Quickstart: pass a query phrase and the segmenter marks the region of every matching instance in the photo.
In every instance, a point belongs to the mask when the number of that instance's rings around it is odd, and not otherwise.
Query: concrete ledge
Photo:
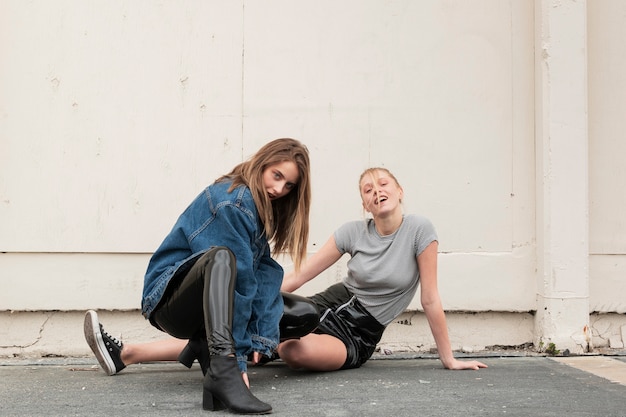
[[[49,311],[45,312],[0,312],[0,358],[11,358],[91,357],[91,353],[84,339],[83,332],[84,311]],[[452,347],[455,352],[466,354],[481,354],[512,351],[530,353],[536,351],[532,345],[534,326],[534,316],[529,313],[486,312],[481,313],[446,313]],[[379,346],[380,355],[390,354],[423,355],[436,353],[435,344],[423,312],[406,312],[388,327]],[[125,311],[115,311],[99,310],[99,316],[107,331],[126,343],[139,343],[159,340],[168,336],[150,325],[137,310]],[[618,352],[623,349],[621,331],[626,323],[626,318],[622,315],[601,314],[591,316],[590,322],[594,339],[594,351]]]

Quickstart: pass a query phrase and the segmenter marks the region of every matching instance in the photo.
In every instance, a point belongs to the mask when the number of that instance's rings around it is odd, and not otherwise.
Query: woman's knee
[[[303,353],[303,346],[301,346],[300,340],[287,340],[279,344],[277,349],[279,357],[291,368],[297,369],[303,367],[302,363]]]
[[[312,334],[298,340],[288,340],[280,343],[278,347],[278,353],[280,358],[292,369],[305,369],[317,371],[328,371],[340,369],[345,362],[347,353],[345,347],[342,342],[332,336]]]
[[[228,247],[224,246],[216,246],[211,248],[202,255],[199,259],[202,265],[206,266],[214,263],[216,259],[223,261],[227,261],[234,265],[236,264],[236,259],[234,254]]]

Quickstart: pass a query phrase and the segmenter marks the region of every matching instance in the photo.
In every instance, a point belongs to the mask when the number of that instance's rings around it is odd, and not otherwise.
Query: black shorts
[[[338,283],[315,295],[308,297],[319,307],[321,315],[319,325],[313,333],[320,334],[327,334],[335,337],[343,342],[347,350],[347,358],[341,369],[358,368],[370,358],[382,336],[385,326],[379,323],[360,303],[356,298],[342,283]]]

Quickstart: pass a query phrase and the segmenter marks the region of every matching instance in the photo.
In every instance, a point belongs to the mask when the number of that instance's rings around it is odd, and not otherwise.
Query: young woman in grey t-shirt
[[[320,324],[314,332],[299,339],[283,341],[278,347],[278,355],[290,368],[323,371],[357,368],[370,358],[386,326],[405,310],[421,284],[420,299],[438,349],[439,358],[447,369],[476,369],[488,367],[479,361],[461,361],[454,358],[448,335],[445,316],[437,287],[437,235],[431,222],[424,217],[402,214],[403,189],[391,172],[384,168],[369,168],[360,176],[359,187],[364,209],[372,215],[372,219],[347,223],[338,229],[317,253],[308,259],[297,274],[293,272],[284,277],[281,291],[291,292],[299,288],[335,263],[347,252],[350,256],[347,277],[341,282],[310,298],[319,306],[321,314]]]

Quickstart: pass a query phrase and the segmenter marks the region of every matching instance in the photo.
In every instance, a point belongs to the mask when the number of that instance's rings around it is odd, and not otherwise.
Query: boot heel
[[[190,339],[187,344],[178,356],[178,361],[188,368],[191,368],[196,359],[200,365],[203,375],[206,375],[207,370],[210,362],[208,350],[208,345],[206,340]]]
[[[183,350],[181,352],[178,357],[178,361],[182,364],[188,368],[191,368],[195,359],[196,359],[196,355],[195,353],[188,344],[187,344]]]
[[[203,390],[203,409],[205,410],[216,411],[225,409],[224,404],[208,390],[205,387]]]

